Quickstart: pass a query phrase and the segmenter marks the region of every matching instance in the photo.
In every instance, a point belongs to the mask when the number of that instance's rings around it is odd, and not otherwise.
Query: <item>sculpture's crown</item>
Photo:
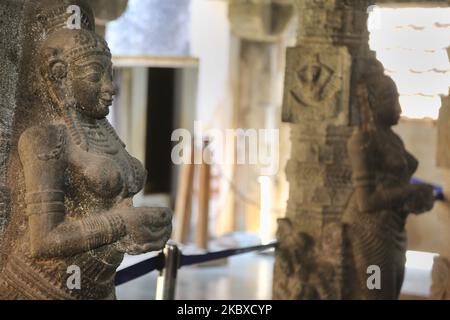
[[[110,50],[105,40],[100,36],[92,32],[84,30],[77,30],[73,38],[74,42],[72,48],[66,50],[64,54],[67,61],[73,61],[86,56],[87,55],[97,54],[111,56]]]
[[[80,28],[94,32],[95,32],[95,20],[93,12],[89,5],[84,0],[44,0],[38,2],[36,10],[37,19],[43,31],[44,38],[61,29],[67,28],[75,14],[79,12],[71,10],[75,5],[79,10]]]
[[[63,55],[68,61],[77,59],[90,54],[102,54],[112,56],[105,40],[95,33],[95,20],[93,12],[89,5],[83,0],[44,0],[39,2],[36,9],[38,22],[42,31],[40,39],[43,40],[45,46],[55,48],[60,48],[64,51]],[[70,25],[73,15],[79,13],[80,22],[79,28],[71,28]],[[75,13],[72,10],[75,5],[79,11]]]

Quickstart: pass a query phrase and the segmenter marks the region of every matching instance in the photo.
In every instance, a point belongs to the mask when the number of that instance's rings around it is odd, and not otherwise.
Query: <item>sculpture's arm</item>
[[[22,134],[19,143],[19,152],[24,172],[26,191],[27,214],[30,232],[30,246],[32,255],[37,258],[67,256],[73,255],[116,242],[127,234],[126,225],[121,215],[114,213],[89,217],[75,221],[68,221],[65,216],[64,197],[64,179],[67,166],[67,159],[65,151],[65,132],[62,126],[48,126],[44,128],[37,127],[31,128]]]
[[[408,184],[396,186],[381,186],[377,185],[375,176],[377,172],[376,161],[383,161],[372,138],[368,132],[363,132],[359,131],[354,134],[349,141],[348,146],[348,150],[353,172],[352,173],[353,184],[355,191],[358,208],[361,212],[376,212],[381,210],[394,209],[398,209],[410,212],[419,213],[431,209],[432,205],[432,187],[427,185],[416,185]]]

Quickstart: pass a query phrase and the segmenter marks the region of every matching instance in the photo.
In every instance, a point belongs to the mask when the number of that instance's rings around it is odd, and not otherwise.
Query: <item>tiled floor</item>
[[[221,265],[213,266],[195,266],[185,267],[180,270],[178,274],[176,298],[190,300],[229,300],[233,299],[242,300],[263,300],[271,298],[272,275],[273,269],[273,257],[268,255],[262,255],[253,253],[230,258]],[[132,281],[117,288],[118,299],[155,299],[156,285],[158,272],[154,272],[149,275],[143,277]]]

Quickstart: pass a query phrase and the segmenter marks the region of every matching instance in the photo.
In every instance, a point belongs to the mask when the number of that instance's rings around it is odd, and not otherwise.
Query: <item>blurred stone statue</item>
[[[348,251],[346,264],[348,268],[344,285],[347,292],[346,297],[350,299],[398,299],[404,278],[407,243],[405,225],[409,213],[419,214],[431,210],[433,206],[433,187],[425,184],[417,185],[411,184],[410,180],[418,166],[418,162],[405,148],[401,139],[391,128],[399,122],[401,112],[397,89],[393,80],[384,74],[383,66],[373,58],[367,64],[367,69],[358,86],[358,95],[362,119],[360,128],[356,129],[348,144],[348,151],[352,167],[352,178],[354,190],[343,217]],[[371,266],[379,267],[381,271],[379,279],[381,286],[371,290],[368,281],[371,274],[369,271]]]
[[[450,261],[446,258],[442,256],[436,256],[434,260],[432,271],[432,284],[430,290],[430,299],[435,300],[450,300]]]
[[[2,122],[14,124],[9,126],[0,126],[2,141],[2,170],[0,216],[4,231],[0,230],[0,299],[115,299],[114,279],[117,268],[122,261],[124,253],[139,254],[163,248],[171,233],[171,211],[166,208],[133,208],[132,199],[144,186],[146,171],[140,162],[128,154],[106,117],[115,92],[112,80],[111,54],[104,39],[95,34],[94,17],[90,8],[84,1],[48,0],[41,1],[25,0],[23,17],[24,33],[19,98],[16,106],[2,106]],[[69,28],[65,25],[73,13],[67,10],[69,4],[81,7],[80,28]],[[80,286],[71,286],[71,270],[79,270]]]
[[[276,270],[283,273],[289,278],[282,281],[275,282],[274,299],[283,299],[279,296],[279,292],[286,294],[296,300],[333,300],[338,298],[332,287],[336,276],[332,265],[316,258],[315,250],[317,249],[313,238],[306,233],[298,232],[292,220],[288,218],[283,218],[278,220],[279,226],[277,233],[278,246],[276,251],[277,259],[275,266]],[[291,280],[296,278],[296,281]]]

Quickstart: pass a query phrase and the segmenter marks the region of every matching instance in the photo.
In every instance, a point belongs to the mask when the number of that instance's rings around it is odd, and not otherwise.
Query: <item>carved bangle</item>
[[[100,245],[109,244],[117,241],[126,234],[126,229],[125,224],[121,217],[117,216],[99,216],[95,217],[88,218],[82,221],[82,232],[85,236],[86,246],[90,249],[98,247]]]
[[[47,190],[49,191],[39,192],[35,192],[27,193],[25,199],[27,204],[45,203],[50,202],[64,202],[64,192],[57,190]]]
[[[26,194],[25,198],[27,206],[26,212],[28,216],[36,214],[49,213],[53,213],[64,212],[64,192],[56,190],[49,190],[49,191],[29,193]]]
[[[107,231],[108,224],[107,220],[101,216],[96,217],[92,217],[82,220],[81,232],[84,236],[83,238],[85,239],[87,248],[92,249],[97,247],[100,245],[109,243],[109,236],[108,232],[105,232],[105,228]]]
[[[33,214],[54,213],[58,213],[62,212],[63,213],[65,209],[64,204],[63,202],[49,202],[47,203],[43,203],[29,204],[28,203],[26,212],[28,216],[35,215]]]
[[[356,187],[362,187],[371,186],[375,185],[375,177],[374,177],[370,175],[365,175],[363,176],[353,177],[352,182],[353,186]]]
[[[110,215],[112,216],[108,216],[108,220],[111,232],[111,241],[117,240],[121,238],[126,235],[126,226],[125,222],[121,216],[117,215]]]

